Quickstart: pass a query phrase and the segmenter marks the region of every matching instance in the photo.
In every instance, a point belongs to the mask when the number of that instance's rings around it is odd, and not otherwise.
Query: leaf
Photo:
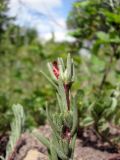
[[[54,132],[52,133],[53,143],[58,149],[60,149],[62,152],[63,150],[63,146],[61,145],[60,144],[61,139],[58,139]]]
[[[72,67],[72,63],[70,54],[68,54],[67,59],[67,79],[70,80],[71,79],[71,75],[72,69],[71,71]]]
[[[63,160],[68,160],[68,158],[62,151],[57,148],[56,147],[56,151],[59,157]]]
[[[72,160],[74,156],[75,143],[77,135],[78,134],[74,134],[74,136],[73,136],[70,144],[71,152],[72,154],[71,155]]]
[[[64,77],[64,65],[63,67],[64,64],[62,60],[62,58],[58,58],[58,64],[60,75],[61,77],[59,78],[63,79]]]
[[[75,67],[73,63],[72,74],[72,82],[74,82],[76,77],[75,71]]]
[[[83,8],[89,5],[90,1],[89,3],[89,0],[83,1],[84,0],[80,1],[79,3],[79,1],[73,5],[76,7],[83,7]]]
[[[59,58],[59,60],[61,63],[63,70],[64,71],[65,70],[65,66],[62,58]]]
[[[67,108],[67,104],[65,90],[62,82],[59,78],[58,83],[59,86],[58,87],[58,92],[61,98],[62,103],[64,108],[64,112]]]
[[[61,100],[59,95],[57,94],[56,93],[57,97],[57,98],[60,110],[63,114],[64,111],[64,107]]]
[[[113,97],[112,100],[111,111],[114,112],[117,106],[117,102],[118,103],[116,98]]]
[[[37,132],[39,131],[33,131],[32,134],[34,136],[44,145],[49,149],[50,149],[50,147],[49,140],[39,133]]]
[[[92,117],[88,116],[86,118],[82,120],[82,123],[84,127],[86,127],[92,125],[94,122]]]
[[[56,76],[55,76],[52,68],[53,68],[52,64],[50,63],[47,64],[48,68],[48,69],[50,73],[53,80],[56,81]]]
[[[63,146],[64,154],[67,155],[68,155],[69,151],[69,141],[65,139],[64,141],[63,139]]]
[[[10,153],[12,153],[16,144],[16,143],[20,137],[20,136],[23,131],[24,124],[25,120],[25,117],[23,107],[19,104],[15,105],[13,105],[12,110],[13,110],[14,118],[11,124],[11,131],[10,136],[6,149],[6,156],[5,160],[6,159],[9,157]]]
[[[73,107],[73,124],[71,132],[71,135],[73,135],[77,128],[78,122],[78,110],[75,102],[76,100],[74,98],[74,100],[73,104],[74,102]]]
[[[50,145],[50,149],[52,160],[58,160],[56,149],[54,148],[57,148],[53,146],[53,141],[51,139]]]
[[[107,18],[109,22],[114,22],[118,24],[120,24],[120,14],[113,13],[106,10],[103,11],[105,12],[103,12],[106,17]]]
[[[49,112],[48,107],[46,107],[46,111],[48,120],[53,131],[56,135],[58,138],[59,136],[59,134],[57,132],[57,128],[52,120],[50,115]]]
[[[100,31],[96,33],[98,38],[104,42],[109,42],[110,40],[109,34],[106,33],[102,31]]]
[[[39,72],[42,73],[45,78],[57,89],[57,86],[46,74],[42,71]]]

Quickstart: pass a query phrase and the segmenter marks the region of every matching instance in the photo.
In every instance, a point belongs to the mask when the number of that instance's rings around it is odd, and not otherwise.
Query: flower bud
[[[61,79],[64,85],[65,84],[68,85],[73,83],[71,82],[73,82],[75,78],[75,74],[74,69],[73,61],[70,56],[70,54],[68,54],[66,68],[65,68],[62,58],[58,58],[58,60],[53,62],[54,63],[48,63],[48,67],[52,78],[57,84],[59,78],[60,79]]]
[[[53,65],[53,70],[54,74],[58,80],[60,73],[60,71],[59,70],[57,61],[55,61],[51,64]]]

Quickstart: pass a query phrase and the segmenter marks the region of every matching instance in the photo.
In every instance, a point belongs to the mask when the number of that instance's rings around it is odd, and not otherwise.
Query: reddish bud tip
[[[53,64],[53,70],[54,74],[58,80],[59,77],[59,73],[60,74],[57,61],[55,61],[51,64]]]

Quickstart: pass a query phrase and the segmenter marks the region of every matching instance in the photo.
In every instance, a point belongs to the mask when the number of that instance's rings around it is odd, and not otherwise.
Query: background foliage
[[[45,114],[44,114],[46,102],[48,102],[50,108],[55,110],[56,100],[53,90],[51,86],[40,73],[40,70],[47,72],[46,65],[46,61],[52,61],[60,56],[65,60],[68,52],[71,53],[75,63],[76,71],[76,81],[73,87],[73,95],[78,89],[78,103],[80,119],[80,127],[91,125],[100,126],[96,129],[103,127],[102,131],[106,131],[109,122],[119,125],[120,121],[118,117],[120,113],[119,108],[119,98],[113,94],[120,90],[115,86],[119,86],[120,74],[120,25],[120,1],[98,0],[92,0],[76,1],[73,5],[71,12],[69,14],[67,21],[68,29],[70,29],[70,35],[77,39],[76,41],[71,43],[65,42],[55,42],[54,37],[54,33],[52,39],[47,42],[43,43],[35,29],[31,28],[24,28],[17,25],[14,22],[15,17],[8,18],[7,14],[8,8],[8,0],[1,0],[0,3],[0,76],[0,132],[9,131],[9,123],[12,118],[11,106],[15,103],[19,103],[23,105],[27,116],[27,120],[26,127],[30,128],[45,123]],[[114,99],[115,97],[117,102],[113,111],[112,109]],[[105,113],[109,113],[107,117]],[[99,120],[95,118],[99,116]],[[103,126],[104,123],[107,126]]]

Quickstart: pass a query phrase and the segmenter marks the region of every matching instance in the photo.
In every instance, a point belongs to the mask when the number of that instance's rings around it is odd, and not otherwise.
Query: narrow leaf
[[[78,111],[75,101],[76,98],[75,97],[73,104],[73,124],[71,132],[72,136],[73,135],[77,128],[78,122]]]
[[[50,149],[50,147],[49,140],[39,133],[37,132],[39,131],[33,131],[32,134],[34,136],[44,145],[49,149]]]
[[[43,71],[40,71],[41,75],[42,73],[44,77],[57,89],[57,85],[46,75]]]

